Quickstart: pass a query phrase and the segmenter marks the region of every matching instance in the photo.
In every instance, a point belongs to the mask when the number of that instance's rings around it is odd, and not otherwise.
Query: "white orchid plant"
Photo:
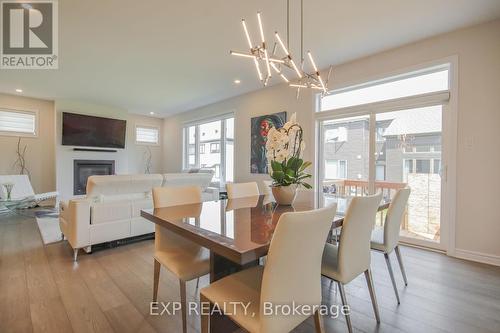
[[[273,186],[288,186],[295,184],[309,189],[312,186],[304,181],[312,176],[306,172],[304,170],[313,163],[301,160],[301,155],[305,148],[305,143],[303,140],[303,130],[296,120],[296,114],[294,113],[289,121],[281,128],[272,128],[268,131],[266,146],[266,155],[269,165],[270,175],[273,180]]]

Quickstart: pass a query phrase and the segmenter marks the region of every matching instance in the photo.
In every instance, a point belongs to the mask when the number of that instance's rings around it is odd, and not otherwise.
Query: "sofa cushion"
[[[114,202],[96,203],[92,204],[91,209],[91,224],[95,224],[104,223],[112,221],[126,220],[131,218],[132,206],[131,201],[120,201],[118,202]]]
[[[103,196],[104,198],[125,195],[144,195],[152,190],[152,188],[161,186],[163,180],[163,176],[158,174],[150,174],[146,175],[123,175],[89,176],[87,183],[87,197],[94,198]]]

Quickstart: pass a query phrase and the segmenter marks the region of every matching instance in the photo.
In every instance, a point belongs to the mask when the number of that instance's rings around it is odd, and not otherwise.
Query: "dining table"
[[[353,196],[344,196],[332,194],[319,194],[312,191],[304,191],[297,195],[295,200],[291,206],[278,205],[271,194],[213,201],[142,210],[140,216],[207,249],[210,251],[210,282],[216,281],[228,275],[252,266],[259,265],[259,260],[267,255],[272,236],[282,214],[288,212],[307,211],[333,204],[337,204],[337,213],[332,222],[331,231],[342,226],[345,215]],[[210,321],[211,332],[224,332],[233,331],[228,327],[232,325],[227,319],[212,317]],[[390,203],[390,199],[384,198],[379,205],[379,212],[387,209]]]

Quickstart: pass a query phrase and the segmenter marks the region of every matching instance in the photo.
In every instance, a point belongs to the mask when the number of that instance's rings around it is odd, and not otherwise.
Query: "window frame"
[[[135,134],[135,144],[137,145],[156,146],[160,146],[161,138],[160,126],[143,125],[137,124],[135,126],[134,136]],[[158,139],[156,143],[146,142],[142,141],[138,141],[137,132],[138,128],[148,129],[152,129],[156,130],[158,135],[157,136]]]
[[[34,115],[35,120],[34,121],[34,132],[32,133],[24,132],[4,131],[0,131],[0,136],[11,136],[18,137],[37,138],[39,135],[39,111],[37,110],[23,109],[19,109],[11,107],[1,107],[0,105],[0,111],[2,111],[14,113],[27,114]]]

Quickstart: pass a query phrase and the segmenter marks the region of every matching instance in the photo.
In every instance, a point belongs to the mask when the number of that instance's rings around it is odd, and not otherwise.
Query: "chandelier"
[[[290,11],[289,0],[287,0],[287,45],[285,45],[277,30],[274,35],[275,39],[271,50],[268,49],[268,44],[265,39],[261,13],[257,12],[257,18],[260,37],[261,41],[257,44],[252,43],[245,19],[241,20],[244,32],[249,49],[249,52],[243,52],[229,51],[232,55],[249,58],[253,60],[259,80],[262,82],[263,86],[267,86],[274,74],[278,76],[291,87],[297,89],[297,99],[299,96],[301,88],[313,89],[320,91],[325,95],[328,91],[328,82],[333,68],[330,66],[326,82],[322,78],[310,51],[307,51],[307,57],[309,64],[313,71],[309,72],[304,70],[306,62],[304,58],[303,45],[303,0],[301,0],[301,38],[300,42],[301,52],[301,57],[298,65],[290,53],[289,42],[289,25]]]

